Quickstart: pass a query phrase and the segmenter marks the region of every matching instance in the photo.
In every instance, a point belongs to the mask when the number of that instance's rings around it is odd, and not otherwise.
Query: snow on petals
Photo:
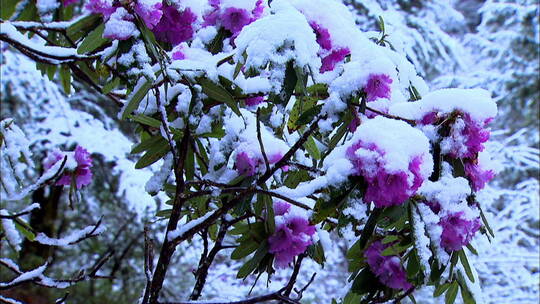
[[[269,252],[275,255],[275,265],[279,268],[286,268],[293,260],[295,256],[302,254],[313,241],[312,237],[315,232],[315,226],[311,225],[304,212],[284,202],[275,202],[274,207],[276,214],[275,220],[276,224],[275,232],[268,240],[270,247]]]
[[[361,175],[367,183],[367,188],[364,201],[369,202],[374,202],[377,207],[399,205],[413,195],[432,172],[433,164],[432,156],[429,152],[429,143],[424,134],[403,122],[382,117],[377,117],[366,121],[358,127],[352,138],[341,147],[332,152],[328,162],[324,167],[331,167],[334,159],[343,156],[351,162],[352,166],[351,172],[345,173],[351,175]],[[411,146],[411,142],[416,143]]]
[[[72,179],[75,178],[75,183],[78,190],[83,186],[90,184],[93,176],[90,167],[92,167],[92,159],[89,152],[81,146],[77,146],[74,152],[63,152],[56,150],[50,153],[44,161],[44,167],[48,170],[59,161],[66,157],[66,163],[64,169],[64,173],[56,183],[56,185],[64,185],[68,186],[72,184]]]
[[[364,254],[367,260],[367,262],[372,272],[376,275],[380,282],[391,288],[395,289],[408,290],[413,286],[407,281],[407,275],[402,265],[398,256],[382,256],[382,252],[385,248],[390,246],[392,244],[384,244],[380,241],[376,241],[370,245]]]

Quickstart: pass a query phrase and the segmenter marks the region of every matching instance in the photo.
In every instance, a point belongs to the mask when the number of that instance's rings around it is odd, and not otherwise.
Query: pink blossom
[[[56,185],[63,185],[70,186],[74,177],[75,179],[75,183],[78,190],[83,186],[90,184],[93,175],[90,169],[92,166],[92,159],[89,152],[85,149],[80,146],[77,146],[73,154],[73,157],[77,164],[77,167],[73,170],[65,170],[64,173],[56,183]],[[61,160],[68,155],[57,150],[51,153],[44,162],[44,167],[49,170],[54,164]]]
[[[336,64],[343,61],[344,60],[346,56],[350,55],[350,50],[347,48],[339,48],[335,50],[334,50],[328,55],[322,59],[322,65],[319,72],[323,73],[327,71],[331,71],[334,70]]]
[[[484,188],[486,183],[495,177],[495,173],[491,170],[485,170],[478,164],[476,160],[474,161],[466,161],[464,165],[465,173],[471,182],[474,191],[478,191]]]
[[[364,89],[367,96],[367,101],[373,101],[379,98],[390,98],[391,91],[390,86],[393,81],[388,75],[384,74],[370,74],[366,85]]]
[[[270,246],[269,252],[274,254],[276,267],[281,268],[285,268],[293,261],[294,257],[305,252],[308,246],[312,244],[312,240],[311,236],[315,233],[315,226],[311,225],[307,219],[297,215],[289,215],[290,205],[287,207],[283,206],[288,203],[281,202],[279,207],[274,206],[274,208],[279,209],[280,213],[283,212],[283,214],[277,216],[282,218],[277,222],[275,231],[273,235],[269,237],[268,241]]]
[[[236,163],[235,163],[238,173],[245,176],[252,176],[255,174],[258,161],[257,159],[254,159],[250,157],[247,153],[243,152],[237,154],[236,159]]]
[[[392,244],[384,244],[380,241],[376,241],[371,244],[365,252],[364,255],[371,270],[377,277],[380,282],[391,288],[405,290],[412,288],[412,285],[407,280],[407,276],[398,256],[382,256],[382,251]]]
[[[263,0],[257,0],[255,7],[252,12],[252,21],[254,21],[261,18],[264,12],[265,7],[264,4]]]
[[[196,15],[188,8],[181,12],[173,6],[165,4],[162,9],[163,15],[159,21],[153,29],[153,31],[157,39],[163,42],[169,43],[173,45],[177,45],[192,38],[194,34],[194,31],[192,25],[196,20]]]
[[[101,14],[105,17],[107,18],[112,14],[114,13],[117,7],[114,5],[112,0],[90,0],[86,6],[87,9],[93,13],[97,14]]]
[[[263,102],[264,100],[264,96],[256,96],[254,97],[250,97],[245,99],[245,102],[247,106],[255,106]]]
[[[79,0],[63,0],[63,5],[66,7],[77,2]]]
[[[316,35],[316,39],[317,43],[321,46],[322,49],[327,50],[331,50],[332,48],[332,42],[331,40],[329,31],[316,22],[313,21],[309,23],[310,25],[313,29]]]
[[[288,212],[290,210],[291,206],[291,205],[285,202],[281,201],[276,201],[273,206],[275,216],[281,216]]]
[[[186,58],[184,53],[180,50],[175,51],[172,55],[172,59],[175,60],[184,60]]]
[[[234,35],[238,34],[244,26],[252,22],[251,17],[249,12],[244,9],[229,7],[221,14],[222,26],[226,29],[230,31]]]
[[[465,127],[462,131],[461,134],[466,138],[465,145],[467,148],[467,152],[460,157],[474,158],[476,154],[484,149],[483,143],[485,143],[490,138],[490,133],[488,129],[484,128],[487,123],[485,122],[481,123],[476,121],[472,119],[468,113],[464,115]]]
[[[163,14],[162,9],[161,11],[162,6],[162,2],[156,2],[153,6],[149,7],[143,3],[137,2],[134,9],[137,14],[142,18],[146,25],[149,29],[153,29],[155,25],[159,22]]]
[[[458,212],[456,213],[452,213],[441,219],[439,224],[443,229],[441,237],[441,246],[448,251],[458,251],[462,249],[462,247],[467,245],[472,239],[481,226],[479,218],[469,219],[466,218],[464,212]]]
[[[378,148],[375,144],[365,144],[361,140],[347,148],[346,154],[348,158],[354,166],[355,174],[363,176],[367,184],[367,189],[364,198],[366,202],[374,202],[376,207],[383,207],[401,204],[417,191],[423,181],[420,169],[422,162],[420,157],[415,157],[409,164],[408,171],[388,172],[385,168],[382,160],[385,153]],[[370,156],[360,157],[355,153],[360,149],[371,151]],[[409,183],[408,177],[410,173],[414,177],[411,185]]]

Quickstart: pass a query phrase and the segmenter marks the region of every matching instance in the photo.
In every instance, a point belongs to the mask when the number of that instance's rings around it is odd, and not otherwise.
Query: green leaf
[[[313,244],[308,247],[308,255],[316,262],[321,265],[323,265],[325,261],[325,257],[324,250],[320,241],[314,244]]]
[[[101,17],[99,15],[95,14],[91,14],[81,19],[73,24],[67,28],[67,34],[71,39],[75,41],[87,33],[87,30],[99,22],[102,23],[101,21]]]
[[[100,47],[109,41],[108,39],[102,37],[104,31],[105,25],[101,23],[98,27],[88,34],[88,35],[82,42],[79,46],[76,53],[81,54],[88,53],[93,51]]]
[[[137,109],[140,103],[144,97],[145,97],[152,86],[152,81],[150,81],[146,79],[145,83],[140,86],[137,91],[133,94],[125,107],[124,111],[122,114],[122,120],[123,120],[127,119],[132,112]]]
[[[314,159],[319,160],[320,160],[321,156],[320,152],[313,137],[311,136],[309,136],[307,140],[304,144],[305,147],[308,152]]]
[[[138,114],[140,115],[130,115],[129,117],[133,120],[142,124],[156,128],[159,128],[161,125],[161,121],[158,120],[149,116],[142,114]]]
[[[146,151],[152,148],[152,147],[168,145],[168,144],[167,140],[160,136],[153,136],[143,141],[132,149],[131,154],[135,154]]]
[[[459,286],[457,281],[453,281],[447,291],[445,295],[445,304],[453,304],[455,301],[457,294]]]
[[[397,235],[389,235],[385,237],[384,237],[382,241],[382,244],[386,244],[394,242],[398,240],[399,239]]]
[[[308,124],[313,121],[315,117],[319,114],[322,108],[322,105],[317,105],[302,113],[296,122],[297,125],[303,125]]]
[[[365,267],[358,275],[355,279],[351,287],[351,291],[359,295],[362,295],[369,292],[377,289],[380,285],[379,281],[375,275],[370,271],[368,267]]]
[[[470,265],[467,258],[465,251],[463,249],[459,251],[459,257],[466,273],[470,281],[474,283],[475,281],[475,279]]]
[[[416,276],[417,273],[421,270],[421,266],[415,249],[414,248],[409,256],[409,258],[407,264],[407,273],[408,277],[412,278]]]
[[[449,288],[451,284],[449,283],[444,283],[444,284],[436,286],[435,291],[434,289],[433,297],[439,297],[441,295]]]
[[[310,177],[306,170],[302,170],[294,171],[290,170],[287,172],[287,176],[284,183],[285,185],[286,186],[292,189],[296,188],[300,182],[302,182],[310,180]]]
[[[61,81],[65,94],[68,94],[69,96],[71,89],[71,72],[68,66],[66,65],[62,65],[60,69],[60,77]]]
[[[297,73],[294,66],[294,62],[293,61],[289,61],[286,68],[285,72],[285,76],[283,85],[282,90],[279,97],[280,97],[279,103],[287,103],[291,97],[293,93],[298,80]]]
[[[165,210],[161,210],[156,213],[156,216],[159,217],[163,217],[167,218],[170,217],[172,210],[173,209],[163,209]]]
[[[307,88],[307,90],[308,94],[317,96],[321,96],[320,95],[324,96],[328,95],[328,85],[323,83],[317,83]]]
[[[395,245],[389,247],[383,250],[381,253],[382,256],[387,256],[398,255],[403,252],[407,250],[410,246],[410,244],[405,246],[400,246],[399,244],[395,244]]]
[[[477,250],[473,247],[471,243],[470,243],[466,245],[467,249],[472,253],[477,256],[478,254]]]
[[[233,96],[224,88],[220,85],[213,82],[205,78],[203,78],[198,81],[202,88],[202,90],[208,97],[217,101],[222,102],[229,106],[233,112],[240,116],[242,115],[239,110],[238,105]]]
[[[268,243],[266,240],[262,242],[252,258],[242,266],[239,270],[237,274],[237,278],[243,278],[247,277],[250,273],[258,267],[260,263],[266,255],[268,252]]]
[[[113,78],[113,79],[105,84],[102,89],[103,94],[107,94],[120,85],[120,78],[116,77]]]
[[[458,280],[463,301],[466,304],[476,304],[476,301],[467,284],[461,272],[459,272],[458,275]]]
[[[236,260],[242,259],[243,258],[249,255],[255,251],[259,246],[259,244],[252,240],[244,242],[243,242],[233,251],[231,255],[231,259]]]
[[[352,292],[349,292],[344,298],[342,304],[357,304],[362,302],[360,302],[362,298],[360,295],[359,295]]]
[[[35,237],[36,237],[34,233],[32,231],[30,227],[27,223],[20,219],[12,222],[16,223],[15,224],[16,229],[20,232],[30,241],[34,241]]]
[[[17,5],[19,1],[17,0],[1,0],[0,3],[1,3],[0,7],[2,8],[0,11],[0,17],[5,20],[10,18],[9,17],[14,13],[16,5]]]
[[[489,233],[492,237],[495,237],[494,233],[491,227],[490,226],[488,221],[481,207],[480,208],[480,204],[478,204],[478,207],[480,211],[481,218],[483,222],[484,226],[485,226]]]
[[[135,168],[138,169],[144,168],[154,163],[160,159],[167,154],[170,150],[169,144],[165,140],[165,144],[157,145],[153,146],[141,157],[137,163],[136,162]]]

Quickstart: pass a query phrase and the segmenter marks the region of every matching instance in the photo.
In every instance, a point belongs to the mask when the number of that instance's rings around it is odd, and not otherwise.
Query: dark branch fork
[[[146,289],[143,298],[142,304],[158,304],[159,293],[162,288],[168,266],[178,244],[192,237],[197,233],[207,228],[213,224],[221,217],[241,202],[244,197],[253,191],[259,191],[252,188],[248,188],[240,191],[234,198],[229,201],[224,202],[223,206],[216,210],[202,221],[192,226],[179,236],[171,240],[167,237],[170,232],[176,229],[180,218],[181,210],[186,199],[184,192],[186,184],[183,178],[183,170],[189,139],[189,129],[186,127],[179,149],[180,153],[179,162],[175,168],[176,186],[175,200],[160,254],[153,276]],[[306,131],[281,159],[271,168],[264,173],[256,182],[257,186],[263,185],[278,169],[285,165],[298,149],[300,149],[312,133],[317,129],[318,123],[321,117],[317,117]],[[281,294],[275,294],[269,299],[278,299],[283,300]],[[258,303],[256,302],[243,302],[246,303]],[[198,293],[194,289],[195,292],[194,297]],[[288,303],[295,303],[294,301]]]

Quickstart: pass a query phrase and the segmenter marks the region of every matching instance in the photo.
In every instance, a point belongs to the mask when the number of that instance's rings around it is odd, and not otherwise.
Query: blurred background
[[[377,17],[383,16],[392,46],[406,56],[433,89],[445,87],[484,88],[492,92],[499,108],[499,115],[492,123],[492,137],[487,147],[499,165],[499,176],[478,196],[486,211],[496,236],[491,242],[479,235],[473,243],[480,255],[470,257],[479,275],[487,303],[540,303],[540,265],[539,144],[540,58],[539,3],[531,0],[481,1],[472,0],[450,1],[408,0],[343,0],[356,16],[358,27],[377,36]],[[28,242],[23,243],[20,258],[27,265],[36,265],[51,260],[52,277],[70,277],[102,256],[112,254],[111,258],[100,274],[114,278],[84,282],[69,289],[68,303],[135,303],[141,295],[145,281],[143,270],[143,228],[147,226],[155,243],[159,245],[165,223],[155,214],[168,207],[160,197],[152,197],[145,192],[145,184],[159,164],[145,171],[133,169],[136,159],[129,153],[134,142],[132,125],[117,121],[117,107],[83,84],[75,84],[76,93],[66,97],[57,83],[37,71],[32,61],[2,45],[1,62],[1,97],[0,120],[11,116],[30,139],[34,159],[38,164],[51,149],[58,147],[71,151],[78,143],[90,151],[94,160],[94,181],[83,193],[83,200],[71,210],[66,195],[53,188],[36,192],[32,199],[47,205],[47,212],[33,214],[30,220],[32,226],[53,236],[61,236],[71,229],[91,225],[102,217],[107,230],[104,234],[72,248],[57,248],[53,251]],[[327,303],[343,294],[347,280],[346,249],[349,244],[344,240],[325,253],[328,263],[324,269],[312,261],[304,263],[302,276],[298,281],[301,286],[316,272],[315,281],[304,294],[303,303]],[[212,267],[203,295],[207,298],[216,296],[242,299],[250,291],[254,280],[236,281],[236,273],[242,264],[227,257],[230,251],[225,251]],[[164,291],[165,296],[179,299],[188,297],[194,282],[192,272],[199,259],[198,253],[202,246],[198,239],[186,244],[175,253]],[[9,295],[31,304],[49,304],[66,293],[23,285]],[[268,287],[265,279],[261,278],[254,289],[254,294],[273,287],[279,288],[287,278],[287,270],[277,273]],[[418,303],[438,303],[432,297],[433,290],[427,288],[416,292]],[[15,258],[10,248],[0,248],[1,255]],[[39,167],[27,176],[33,179],[41,173]]]

